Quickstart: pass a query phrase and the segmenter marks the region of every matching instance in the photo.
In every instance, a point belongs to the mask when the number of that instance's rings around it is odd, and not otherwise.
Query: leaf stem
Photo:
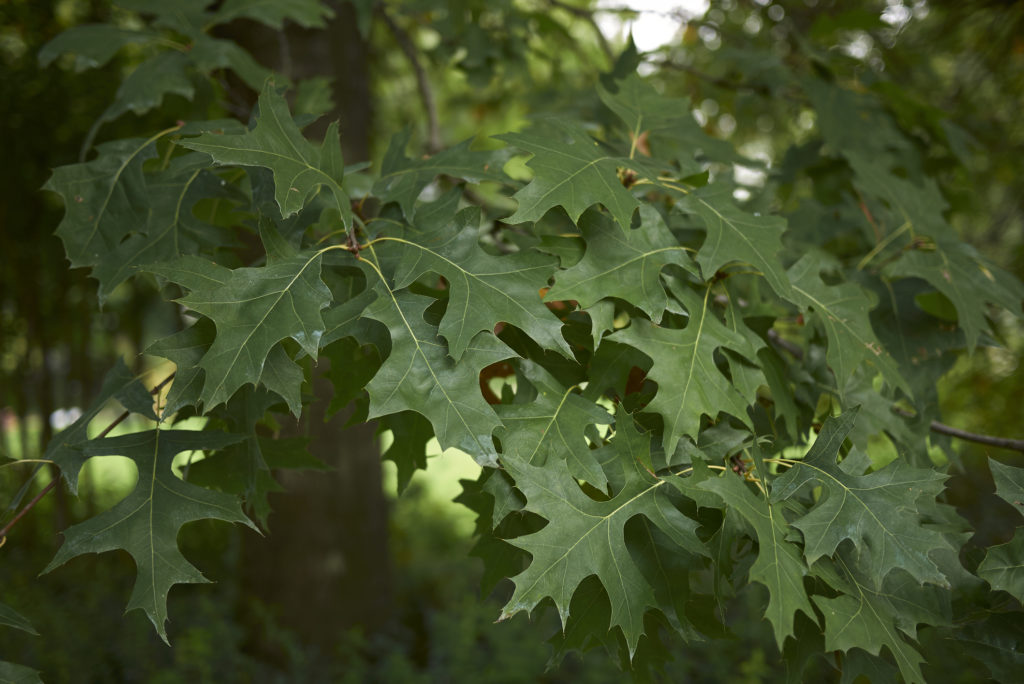
[[[866,255],[860,261],[857,266],[857,270],[863,270],[866,265],[876,256],[898,237],[912,227],[912,223],[906,220],[900,227],[888,235],[883,239]]]

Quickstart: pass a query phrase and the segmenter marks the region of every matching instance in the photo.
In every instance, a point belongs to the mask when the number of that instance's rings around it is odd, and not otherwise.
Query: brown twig
[[[998,448],[1017,451],[1024,453],[1024,440],[1019,439],[1005,438],[970,432],[933,420],[930,424],[931,431],[960,439]],[[914,417],[913,413],[897,407],[893,407],[894,412],[904,417]]]
[[[23,508],[0,530],[0,547],[6,542],[6,536],[11,528],[50,491],[54,488],[59,481],[59,477],[55,477]]]
[[[420,61],[416,47],[408,33],[394,21],[392,17],[386,12],[384,3],[377,3],[376,10],[393,35],[396,41],[410,63],[415,75],[418,89],[428,120],[428,137],[427,146],[429,154],[435,154],[442,149],[442,142],[439,121],[434,96],[425,70]]]
[[[59,476],[54,478],[0,530],[0,547],[6,542],[6,535],[14,526],[23,517],[48,493],[55,488],[60,478]],[[125,410],[106,427],[95,439],[103,438],[130,415],[130,411]],[[173,372],[150,390],[150,394],[155,395],[169,382],[174,378],[176,372]]]
[[[1024,453],[1024,440],[991,436],[967,431],[933,420],[929,426],[931,431],[964,440],[999,448],[1018,451]],[[799,360],[805,355],[803,349],[791,342],[782,338],[774,329],[770,329],[767,334],[770,341],[779,348],[786,351]],[[909,418],[914,417],[913,413],[897,407],[893,407],[893,411],[899,415]]]

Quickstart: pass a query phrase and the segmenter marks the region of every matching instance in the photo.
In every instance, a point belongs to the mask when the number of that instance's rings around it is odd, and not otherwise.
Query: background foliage
[[[47,478],[33,458],[54,461],[68,484],[21,523],[4,548],[5,594],[2,624],[38,630],[43,638],[5,628],[5,658],[45,669],[47,682],[89,671],[95,679],[262,678],[457,679],[489,670],[498,682],[548,678],[619,679],[604,650],[636,677],[721,679],[949,677],[1006,679],[1019,666],[1020,556],[1018,470],[994,462],[996,498],[987,475],[991,451],[964,449],[929,429],[932,419],[1002,434],[1019,384],[1021,219],[1011,142],[1021,134],[1004,94],[1021,87],[1020,10],[994,5],[834,6],[716,2],[701,15],[662,15],[681,27],[670,44],[642,54],[599,33],[618,12],[567,3],[252,4],[195,2],[179,12],[135,0],[115,6],[60,3],[46,15],[28,3],[5,4],[4,83],[20,164],[4,190],[4,452],[27,463],[2,471],[11,493],[5,524]],[[314,641],[288,623],[288,609],[248,584],[254,541],[211,521],[178,528],[193,517],[268,523],[276,468],[318,468],[311,408],[322,398],[329,414],[351,402],[352,421],[378,417],[404,496],[393,505],[388,613],[375,623],[355,611]],[[473,511],[487,603],[469,597],[478,572],[459,560],[467,544],[448,511],[417,486],[432,434],[486,466],[458,499]],[[374,111],[332,104],[361,83],[313,76],[293,32],[343,29],[364,52]],[[223,584],[171,592],[171,651],[144,635],[137,611],[116,618],[127,594],[163,634],[167,589],[202,579],[192,562]],[[27,580],[46,565],[54,530],[69,526],[52,568],[79,554],[123,547],[134,556],[138,582],[124,554],[80,558],[41,580]],[[120,409],[103,408],[113,398],[131,412],[125,436],[95,437]],[[119,635],[100,648],[81,640],[98,615]],[[174,382],[158,396],[159,431],[147,391],[169,372],[176,365]],[[42,185],[49,166],[59,166],[47,183],[65,207],[23,189]],[[68,271],[45,225],[56,226],[75,271]],[[324,111],[340,117],[339,127],[305,127]],[[489,620],[555,604],[493,627]],[[7,663],[6,675],[31,679],[31,670]],[[286,569],[277,584],[310,583]]]

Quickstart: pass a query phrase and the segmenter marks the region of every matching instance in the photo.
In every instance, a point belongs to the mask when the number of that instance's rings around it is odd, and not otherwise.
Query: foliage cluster
[[[963,136],[935,110],[893,94],[883,81],[855,88],[842,81],[844,61],[793,35],[798,55],[724,53],[722,59],[746,70],[746,86],[799,102],[814,120],[785,152],[766,183],[742,185],[732,171],[737,165],[768,172],[763,163],[700,126],[688,100],[664,94],[636,71],[643,58],[630,42],[575,116],[540,117],[483,150],[469,140],[422,157],[408,152],[410,132],[396,132],[378,168],[344,165],[336,123],[316,142],[302,133],[329,100],[321,82],[294,84],[270,73],[215,29],[237,19],[320,27],[330,10],[311,0],[175,4],[133,0],[122,3],[147,20],[135,29],[103,24],[72,28],[43,49],[43,62],[74,55],[76,68],[101,66],[127,45],[145,45],[149,55],[124,81],[98,125],[127,113],[158,110],[167,95],[218,102],[219,74],[226,69],[261,94],[251,121],[184,119],[146,136],[101,142],[90,160],[56,169],[47,185],[66,205],[58,232],[72,266],[91,269],[101,303],[129,278],[150,281],[180,305],[187,326],[146,350],[176,365],[172,383],[149,390],[123,363],[111,370],[91,407],[46,449],[73,493],[83,464],[93,456],[124,455],[139,469],[137,487],[114,507],[70,528],[48,571],[81,554],[126,550],[138,569],[128,608],[142,610],[166,639],[167,594],[175,584],[205,581],[177,546],[181,525],[203,519],[266,525],[274,469],[314,467],[300,440],[274,440],[282,422],[303,412],[316,360],[330,358],[337,410],[353,399],[358,420],[373,420],[394,439],[385,457],[396,462],[402,488],[422,466],[428,441],[469,453],[484,470],[459,499],[477,513],[475,554],[484,560],[486,586],[510,578],[515,587],[500,618],[553,605],[562,623],[555,654],[604,646],[629,666],[660,671],[679,643],[726,638],[736,604],[753,600],[767,620],[790,675],[797,680],[812,659],[851,678],[921,682],[929,643],[979,657],[997,680],[1021,665],[1013,628],[1024,599],[1024,533],[975,557],[963,552],[972,531],[943,496],[950,455],[928,433],[938,413],[936,384],[962,352],[995,343],[988,315],[998,308],[1020,316],[1024,285],[958,239],[933,169],[956,164]],[[90,439],[89,424],[110,400],[153,422],[151,430]],[[1020,511],[1024,471],[992,461],[998,496]],[[2,623],[28,629],[22,617],[4,608]],[[206,421],[199,432],[176,425],[197,415]],[[376,8],[355,2],[367,22]],[[174,467],[188,453],[187,477]]]

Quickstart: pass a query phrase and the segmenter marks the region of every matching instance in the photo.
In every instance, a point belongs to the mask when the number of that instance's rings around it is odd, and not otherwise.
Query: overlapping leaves
[[[139,469],[137,489],[111,510],[71,529],[51,568],[83,553],[123,548],[135,558],[140,574],[129,607],[144,609],[163,636],[167,592],[176,583],[203,580],[176,548],[180,525],[206,517],[246,523],[238,498],[182,482],[170,469],[178,451],[221,449],[196,469],[197,479],[237,493],[261,521],[266,519],[271,465],[311,465],[307,458],[275,458],[256,430],[267,413],[284,405],[297,416],[303,408],[304,369],[330,344],[338,402],[351,401],[396,436],[387,458],[398,461],[402,485],[425,463],[425,442],[463,450],[487,468],[473,491],[488,502],[479,524],[489,579],[509,575],[516,586],[503,617],[554,601],[572,646],[623,639],[632,658],[658,620],[685,638],[725,629],[715,620],[690,620],[712,588],[718,612],[747,580],[768,589],[763,611],[780,649],[809,632],[828,650],[846,651],[851,675],[889,654],[907,681],[921,681],[917,625],[946,626],[950,612],[945,588],[968,574],[953,563],[958,528],[938,501],[946,475],[903,457],[877,468],[860,449],[884,430],[902,443],[917,437],[890,408],[893,400],[935,379],[919,368],[902,370],[882,342],[907,345],[906,336],[876,335],[871,325],[872,293],[893,292],[891,317],[907,283],[936,289],[952,302],[970,347],[987,329],[980,301],[1019,311],[1021,285],[951,241],[929,184],[895,178],[888,155],[913,153],[887,115],[871,148],[880,161],[864,162],[840,121],[857,122],[826,99],[822,135],[845,156],[844,169],[870,206],[932,231],[936,249],[917,241],[874,272],[862,268],[895,244],[903,229],[877,233],[878,243],[856,268],[794,242],[814,231],[757,209],[770,202],[741,203],[702,161],[742,162],[731,146],[697,128],[684,101],[665,98],[634,74],[600,90],[600,98],[620,119],[602,132],[579,121],[549,119],[499,138],[527,154],[534,176],[524,187],[508,181],[498,166],[509,154],[471,150],[468,142],[426,157],[406,156],[409,133],[395,136],[355,221],[335,124],[320,144],[306,139],[273,82],[264,85],[252,130],[191,124],[149,138],[105,143],[94,161],[58,169],[48,186],[64,198],[67,213],[58,230],[73,265],[91,267],[104,295],[142,270],[186,290],[179,302],[199,320],[148,349],[177,365],[175,382],[163,402],[162,419],[190,406],[203,410],[213,427],[245,434],[156,429],[90,442],[88,426],[109,398],[153,420],[152,398],[122,364],[108,377],[96,405],[52,443],[47,453],[74,489],[81,464],[95,455],[125,454]],[[190,4],[176,12],[142,0],[136,3],[154,24],[195,38],[190,55],[163,53],[126,81],[112,111],[145,110],[169,92],[193,95],[186,67],[236,69],[250,84],[260,73],[223,42],[203,35],[204,26],[242,16],[277,26],[286,18],[316,26],[327,14],[317,2]],[[498,212],[462,208],[466,195],[453,180],[504,182],[518,203],[513,239],[484,245],[481,227]],[[1022,534],[991,550],[976,572],[994,588],[1022,598]],[[89,29],[54,44],[51,52],[75,51],[84,67],[105,62],[124,41],[153,37]],[[241,209],[220,226],[198,220],[193,208],[227,197]],[[1017,470],[994,464],[1000,496],[1017,505]],[[909,364],[955,345],[946,339],[922,350],[902,348],[896,358]],[[247,183],[211,168],[226,165],[252,168]],[[152,163],[163,135],[194,136],[160,149],[167,158]],[[423,191],[431,185],[455,187],[433,203]],[[705,170],[713,181],[698,188],[683,180]],[[249,234],[257,226],[263,253]],[[807,453],[809,431],[821,430]]]

